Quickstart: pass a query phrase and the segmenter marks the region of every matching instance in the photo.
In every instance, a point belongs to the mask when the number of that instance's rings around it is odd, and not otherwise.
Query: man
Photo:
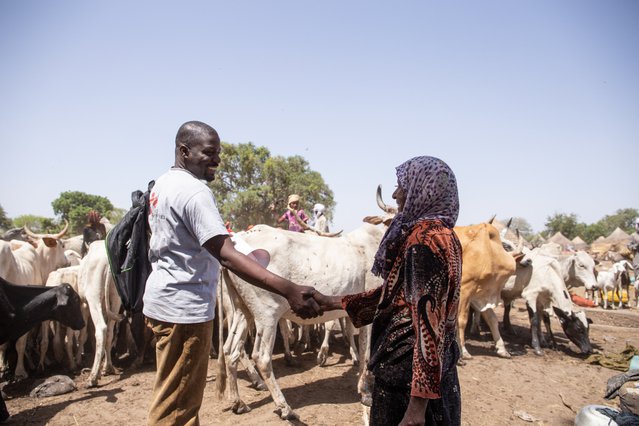
[[[328,224],[327,219],[324,213],[325,211],[325,206],[320,203],[316,203],[313,208],[314,219],[313,224],[313,228],[318,231],[325,232],[329,232]]]
[[[148,423],[155,425],[199,425],[198,414],[204,392],[213,327],[216,288],[220,264],[255,285],[285,297],[296,314],[303,318],[315,317],[322,312],[312,297],[313,288],[295,284],[265,269],[252,259],[236,251],[217,209],[213,195],[204,181],[212,181],[220,161],[221,146],[219,136],[213,128],[202,122],[192,121],[182,125],[177,133],[175,147],[175,166],[156,180],[149,199],[150,206],[149,223],[152,233],[149,252],[152,270],[146,284],[143,311],[157,339],[156,351],[157,369]]]
[[[98,212],[92,209],[87,216],[87,223],[83,230],[83,243],[81,249],[81,256],[83,257],[87,254],[90,244],[95,241],[105,239],[107,233],[105,225],[101,221],[102,218]]]

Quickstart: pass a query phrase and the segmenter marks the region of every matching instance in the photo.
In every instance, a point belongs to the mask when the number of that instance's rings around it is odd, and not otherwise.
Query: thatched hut
[[[550,242],[554,243],[559,244],[564,251],[568,250],[572,248],[573,248],[573,244],[571,240],[566,237],[559,231],[558,232],[548,239],[547,242]]]
[[[599,238],[592,243],[590,250],[593,255],[600,260],[609,258],[613,259],[624,258],[630,259],[632,254],[627,245],[632,241],[632,237],[621,229],[617,227],[612,233],[603,239]]]
[[[571,240],[574,248],[576,250],[587,250],[589,247],[587,243],[582,239],[578,236],[577,236]]]

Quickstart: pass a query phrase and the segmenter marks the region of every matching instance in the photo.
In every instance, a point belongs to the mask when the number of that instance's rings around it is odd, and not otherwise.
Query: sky
[[[53,218],[51,202],[66,190],[105,196],[117,207],[129,209],[131,192],[145,187],[173,164],[175,132],[184,121],[201,120],[215,127],[223,141],[235,144],[251,142],[268,148],[272,155],[302,155],[332,189],[336,203],[331,230],[354,231],[364,216],[378,214],[374,191],[380,183],[388,205],[396,182],[395,167],[414,156],[429,155],[446,160],[457,176],[460,200],[459,226],[482,222],[496,214],[498,218],[524,217],[536,232],[543,230],[547,218],[557,213],[573,214],[588,225],[623,208],[639,208],[636,189],[639,143],[639,2],[632,0],[599,1],[583,0],[462,1],[452,2],[416,1],[387,2],[367,1],[234,1],[110,1],[106,2],[9,0],[0,2],[0,204],[10,218],[29,213]]]

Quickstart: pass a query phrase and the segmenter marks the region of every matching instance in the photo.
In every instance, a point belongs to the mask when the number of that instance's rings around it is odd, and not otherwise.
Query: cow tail
[[[227,269],[223,268],[220,275],[220,279],[218,283],[218,298],[217,302],[218,314],[218,329],[219,333],[218,346],[218,373],[216,379],[216,390],[218,399],[222,399],[225,392],[227,380],[227,373],[224,349],[224,336],[223,332],[224,328],[223,289],[225,283],[223,282],[228,281],[228,274]]]

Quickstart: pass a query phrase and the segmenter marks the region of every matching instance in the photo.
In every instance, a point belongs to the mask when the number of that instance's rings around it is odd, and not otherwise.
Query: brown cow
[[[465,330],[468,320],[470,307],[480,313],[489,326],[495,342],[497,353],[500,357],[510,358],[499,332],[498,320],[493,310],[501,301],[501,291],[509,277],[515,273],[516,265],[514,257],[503,248],[499,231],[489,223],[482,223],[477,225],[455,227],[454,229],[462,245],[462,278],[458,322],[458,335],[463,359],[470,359],[471,356],[465,347]]]

